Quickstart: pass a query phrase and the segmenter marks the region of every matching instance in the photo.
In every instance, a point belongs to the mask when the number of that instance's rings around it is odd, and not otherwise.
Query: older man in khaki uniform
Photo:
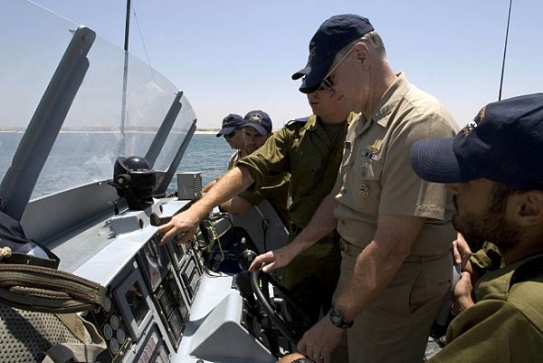
[[[344,154],[338,182],[334,190],[323,202],[310,223],[290,245],[275,254],[275,267],[280,267],[278,257],[283,263],[314,243],[323,234],[336,227],[342,238],[342,262],[340,279],[332,308],[328,314],[306,333],[298,345],[299,350],[316,362],[331,362],[331,352],[338,345],[345,330],[348,334],[349,363],[376,363],[381,362],[418,363],[422,361],[430,329],[450,284],[452,272],[452,257],[449,250],[456,234],[451,224],[452,204],[444,186],[423,181],[412,170],[409,160],[409,148],[416,140],[453,136],[457,127],[451,116],[435,98],[419,90],[409,82],[404,74],[396,74],[388,63],[383,42],[367,19],[356,15],[347,14],[332,17],[323,23],[310,42],[310,56],[307,66],[292,77],[303,78],[301,92],[310,92],[317,88],[327,88],[361,115],[350,124],[344,147]],[[260,258],[257,263],[271,263],[272,259]]]

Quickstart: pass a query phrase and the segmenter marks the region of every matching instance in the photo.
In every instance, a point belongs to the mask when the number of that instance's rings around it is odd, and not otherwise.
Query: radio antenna
[[[512,5],[512,0],[510,0],[509,5],[508,17],[507,24],[505,40],[503,56],[501,73],[500,84],[499,90],[498,101],[500,101],[502,97],[502,92],[504,75],[506,56],[507,47],[509,31],[510,22]]]
[[[125,134],[126,112],[126,105],[127,89],[128,75],[129,49],[129,40],[130,20],[131,0],[127,0],[125,26],[124,49],[124,56],[123,79],[123,84],[121,104],[121,121],[120,128],[121,140],[120,140],[118,153],[121,157],[125,155]]]

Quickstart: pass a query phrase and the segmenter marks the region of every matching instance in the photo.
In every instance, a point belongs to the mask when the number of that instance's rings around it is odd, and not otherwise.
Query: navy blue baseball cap
[[[244,123],[243,127],[251,127],[258,131],[262,135],[266,135],[272,132],[272,122],[270,116],[266,112],[259,110],[254,110],[247,113],[244,118]]]
[[[299,89],[302,93],[309,93],[313,92],[319,87],[330,68],[338,52],[351,42],[374,30],[368,19],[355,14],[343,14],[334,16],[326,20],[319,28],[309,43],[309,56],[307,64],[303,69],[293,74],[291,79],[296,80],[303,77],[302,84]]]
[[[458,183],[483,178],[502,184],[524,190],[543,188],[543,93],[520,96],[488,104],[482,108],[475,118],[453,138],[418,141],[412,146],[410,156],[414,171],[424,180],[440,183]]]
[[[230,114],[224,118],[222,122],[222,127],[220,131],[215,136],[219,137],[223,135],[228,135],[235,131],[237,129],[243,126],[245,122],[241,115],[235,114]]]

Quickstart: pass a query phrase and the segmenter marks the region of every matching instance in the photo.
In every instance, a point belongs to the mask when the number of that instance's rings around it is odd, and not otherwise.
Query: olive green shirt
[[[290,176],[286,173],[271,176],[264,185],[255,191],[251,190],[246,190],[239,194],[239,197],[244,199],[251,205],[256,206],[264,200],[268,200],[287,229],[290,228],[290,220],[288,212],[289,196],[289,182]]]
[[[489,272],[480,279],[476,287],[477,303],[454,318],[447,331],[447,345],[428,362],[434,363],[463,362],[487,362],[498,363],[503,362],[526,363],[543,362],[543,254],[533,258],[520,261],[494,271]]]
[[[333,143],[324,129],[317,120],[317,116],[313,115],[305,119],[293,120],[272,135],[261,148],[249,155],[239,160],[238,165],[247,168],[255,182],[253,188],[257,189],[266,183],[269,178],[277,174],[285,172],[290,173],[290,188],[291,202],[289,211],[292,224],[300,229],[306,226],[322,201],[331,191],[335,183],[341,159],[345,133]],[[345,132],[348,123],[344,123]]]
[[[290,176],[286,173],[278,173],[269,178],[264,184],[257,189],[243,191],[238,196],[247,201],[250,205],[256,206],[261,203],[264,199],[268,200],[287,229],[290,227],[290,221],[288,213],[289,197],[289,182]],[[228,170],[229,170],[236,166],[241,158],[241,151],[238,150],[232,154],[228,166]]]
[[[504,266],[501,254],[498,248],[492,242],[485,241],[482,248],[471,255],[469,259],[471,263],[482,271],[481,272],[494,270],[500,268]]]

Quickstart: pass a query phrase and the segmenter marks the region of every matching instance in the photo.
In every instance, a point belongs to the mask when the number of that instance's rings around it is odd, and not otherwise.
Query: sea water
[[[223,137],[217,138],[215,134],[194,134],[192,139],[178,168],[178,172],[201,172],[203,185],[205,185],[227,171],[228,162],[233,151]],[[176,190],[177,188],[175,177],[170,184],[168,190]]]
[[[82,160],[87,160],[80,153],[93,154],[93,143],[114,142],[115,138],[111,135],[100,133],[95,134],[73,133],[71,134],[61,134],[57,140],[58,148],[53,148],[49,156],[47,164],[41,171],[40,178],[33,193],[32,199],[43,196],[58,190],[53,186],[60,179],[72,178],[76,172],[71,170],[80,170]],[[188,172],[201,172],[203,186],[215,179],[226,171],[228,162],[233,151],[223,137],[217,138],[215,134],[194,134],[177,169],[177,173]],[[0,133],[0,181],[10,166],[15,152],[22,137],[22,133]],[[177,180],[175,175],[167,188],[167,192],[177,192]],[[81,138],[90,138],[94,138],[92,143],[80,142]],[[92,163],[85,163],[85,169],[92,168]],[[82,149],[80,145],[88,145],[89,149]],[[56,166],[61,160],[63,165]],[[111,175],[113,170],[113,165],[111,165]]]

